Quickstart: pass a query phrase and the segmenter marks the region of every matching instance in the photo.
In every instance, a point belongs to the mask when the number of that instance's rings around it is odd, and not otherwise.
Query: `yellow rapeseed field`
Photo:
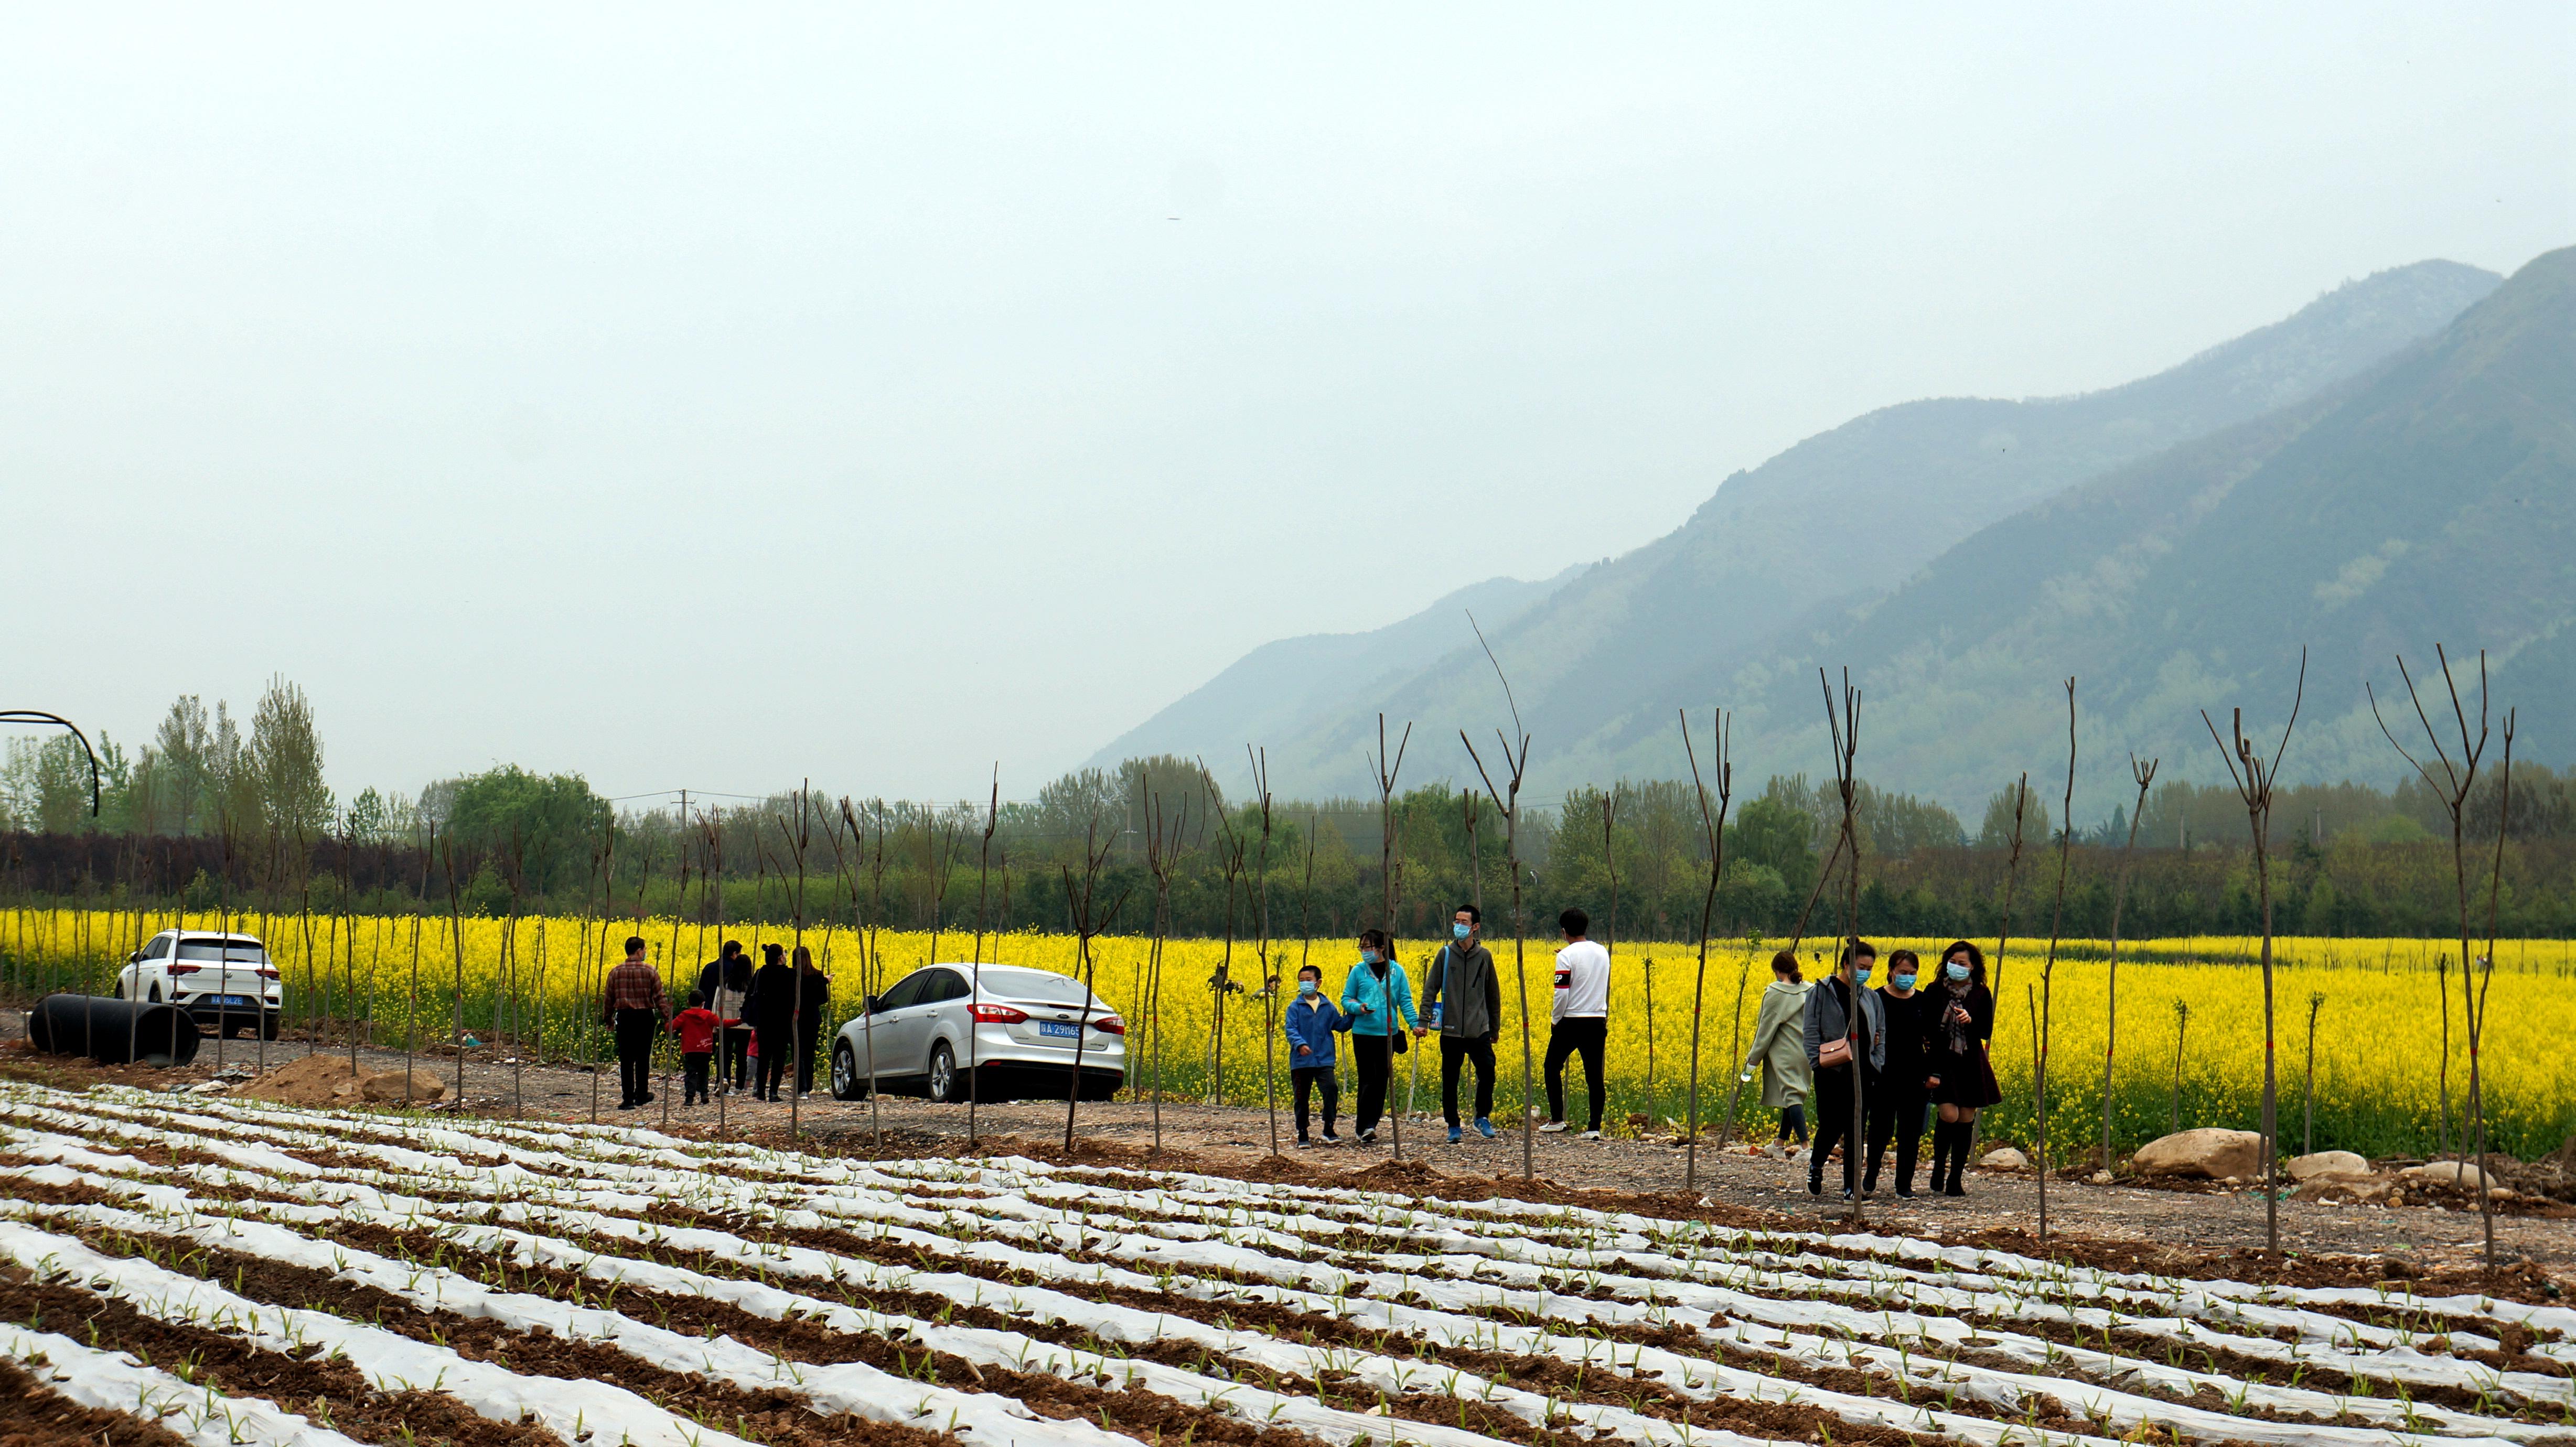
[[[526,918],[362,917],[201,916],[184,925],[260,933],[289,984],[289,1030],[318,1015],[335,1036],[351,1020],[381,1043],[445,1041],[459,1010],[469,1032],[576,1058],[602,1058],[607,1045],[595,1025],[597,984],[618,940],[641,933],[676,990],[685,990],[720,937],[697,922]],[[2466,1091],[2467,1049],[2456,941],[2288,938],[2275,942],[2282,1139],[2293,1152],[2308,1142],[2309,1017],[2314,1002],[2314,1144],[2380,1155],[2429,1153],[2456,1130]],[[2180,1125],[2258,1125],[2264,1028],[2258,939],[2213,937],[2126,942],[2121,951],[2114,1129],[2123,1149]],[[2561,1050],[2576,1033],[2576,951],[2564,940],[2511,940],[2497,948],[2483,1056],[2493,1145],[2530,1158],[2576,1133],[2576,1078]],[[1223,1006],[1209,984],[1227,950],[1218,940],[1167,943],[1161,1003],[1161,1080],[1169,1097],[1263,1101],[1271,1026],[1258,946],[1238,941]],[[1609,1066],[1612,1116],[1680,1117],[1686,1110],[1696,946],[1623,941],[1614,952]],[[0,910],[0,984],[19,997],[53,988],[104,992],[127,951],[175,920],[171,915],[67,910]],[[2071,1160],[2100,1137],[2108,965],[2102,941],[2061,944],[2053,978],[2050,1134],[2056,1155]],[[1704,1118],[1723,1115],[1735,1080],[1736,1043],[1756,1012],[1777,940],[1711,943],[1700,1059]],[[2031,989],[2040,983],[2046,942],[2013,941],[2001,965],[1994,1063],[2007,1099],[1990,1114],[1991,1135],[2028,1144],[2033,1135]],[[872,978],[880,988],[934,957],[931,934],[810,926],[801,936],[833,979],[836,1017],[852,1015]],[[1533,1057],[1544,1050],[1554,942],[1527,941],[1517,982],[1511,942],[1493,942],[1505,990],[1498,1117],[1521,1109],[1520,987],[1526,982]],[[1151,941],[1122,935],[1093,942],[1094,988],[1130,1020],[1137,1090],[1149,1088],[1155,1045],[1145,977]],[[1016,933],[983,937],[984,960],[1080,974],[1072,936]],[[1273,942],[1272,968],[1288,976],[1310,959],[1335,993],[1356,959],[1348,940]],[[1437,1108],[1437,1050],[1417,1050],[1400,1060],[1395,1101]],[[732,925],[722,935],[753,945],[797,940],[791,927]],[[941,932],[935,958],[964,963],[977,953],[972,933]],[[1402,941],[1398,952],[1417,989],[1436,942]],[[1770,1130],[1747,1089],[1740,1128]],[[2444,1000],[2449,1008],[2448,1133],[2444,1128]],[[1932,956],[1946,940],[1877,940]],[[1810,980],[1827,964],[1813,945],[1802,950]]]

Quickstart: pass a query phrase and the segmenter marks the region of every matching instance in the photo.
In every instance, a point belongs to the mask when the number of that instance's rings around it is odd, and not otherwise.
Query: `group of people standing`
[[[1428,966],[1418,1009],[1411,984],[1386,932],[1370,928],[1358,936],[1359,961],[1348,973],[1337,1003],[1325,996],[1321,968],[1301,966],[1296,995],[1282,1015],[1288,1045],[1298,1145],[1316,1144],[1310,1133],[1312,1102],[1319,1095],[1322,1115],[1321,1145],[1336,1145],[1339,1092],[1335,1036],[1348,1035],[1354,1060],[1356,1140],[1374,1144],[1393,1076],[1394,1058],[1436,1031],[1440,1041],[1442,1105],[1450,1144],[1462,1141],[1461,1083],[1466,1066],[1474,1066],[1472,1127],[1487,1140],[1498,1135],[1491,1118],[1502,1002],[1497,966],[1481,938],[1481,909],[1461,903],[1453,913],[1450,938]],[[1588,936],[1588,914],[1569,908],[1558,919],[1566,944],[1557,954],[1546,1072],[1550,1116],[1541,1131],[1565,1132],[1564,1068],[1579,1053],[1585,1068],[1590,1110],[1584,1137],[1599,1138],[1605,1101],[1609,954]]]
[[[810,948],[796,945],[791,963],[786,947],[772,942],[761,946],[764,962],[756,969],[738,941],[724,941],[718,958],[705,964],[685,1009],[674,1012],[664,982],[646,957],[646,940],[632,935],[625,942],[626,959],[606,972],[603,1019],[614,1031],[620,1067],[621,1110],[638,1108],[657,1099],[650,1088],[652,1052],[664,1033],[680,1036],[685,1104],[709,1102],[712,1089],[749,1090],[755,1099],[777,1101],[792,1059],[798,1096],[812,1094],[816,1051],[830,1000],[831,978],[815,966]]]
[[[1987,1054],[1994,1026],[1994,998],[1986,984],[1983,954],[1972,941],[1955,941],[1943,951],[1936,973],[1928,978],[1915,951],[1896,949],[1881,966],[1875,946],[1854,938],[1845,942],[1834,976],[1817,984],[1804,981],[1794,952],[1778,953],[1741,1075],[1763,1070],[1762,1105],[1782,1113],[1775,1149],[1787,1155],[1792,1140],[1808,1143],[1807,1104],[1815,1105],[1808,1177],[1810,1194],[1823,1194],[1825,1164],[1837,1144],[1843,1147],[1843,1195],[1875,1193],[1891,1138],[1895,1147],[1894,1194],[1912,1198],[1920,1143],[1927,1129],[1934,1141],[1930,1189],[1951,1196],[1965,1196],[1962,1181],[1979,1111],[2002,1098]],[[1862,1097],[1862,1139],[1853,1139],[1853,1090]],[[1859,1164],[1865,1139],[1866,1171]]]

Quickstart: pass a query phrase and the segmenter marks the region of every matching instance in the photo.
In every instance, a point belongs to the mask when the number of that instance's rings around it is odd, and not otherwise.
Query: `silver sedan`
[[[1127,1061],[1125,1022],[1079,981],[1053,972],[1000,965],[934,964],[914,971],[865,1004],[862,1014],[841,1027],[833,1045],[829,1074],[836,1099],[865,1099],[872,1080],[885,1093],[920,1094],[934,1101],[987,1100],[1064,1098],[1078,1067],[1084,1099],[1106,1100],[1123,1085]]]

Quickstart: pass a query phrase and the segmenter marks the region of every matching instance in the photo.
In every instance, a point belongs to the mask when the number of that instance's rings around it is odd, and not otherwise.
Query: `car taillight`
[[[172,976],[181,976],[198,972],[203,966],[190,963],[172,963],[166,971]]]
[[[1026,1012],[1009,1006],[979,1003],[970,1006],[970,1012],[974,1020],[980,1023],[996,1023],[1005,1024],[1025,1022],[1029,1018]]]
[[[1122,1036],[1127,1032],[1127,1027],[1123,1020],[1113,1015],[1092,1022],[1095,1028],[1103,1033]]]
[[[264,980],[277,980],[281,978],[279,970],[272,968],[262,967],[256,971],[257,975]]]

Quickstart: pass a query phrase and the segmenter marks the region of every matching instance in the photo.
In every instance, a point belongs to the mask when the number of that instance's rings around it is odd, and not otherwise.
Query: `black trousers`
[[[754,1072],[753,1091],[755,1097],[775,1098],[788,1068],[794,1033],[786,1023],[758,1027],[758,1069]]]
[[[714,1057],[711,1051],[683,1054],[684,1103],[706,1103],[709,1098],[710,1065]]]
[[[1811,1185],[1821,1182],[1824,1163],[1837,1143],[1844,1145],[1843,1179],[1846,1189],[1856,1189],[1861,1142],[1852,1138],[1852,1066],[1818,1068],[1815,1073],[1813,1141],[1809,1174]],[[1874,1071],[1863,1079],[1864,1109],[1870,1109],[1882,1082]]]
[[[1338,1114],[1339,1090],[1336,1068],[1332,1065],[1291,1068],[1294,1097],[1294,1114],[1297,1137],[1301,1142],[1309,1138],[1310,1094],[1320,1091],[1324,1131],[1328,1135],[1333,1133]]]
[[[1563,1084],[1564,1068],[1569,1056],[1579,1051],[1583,1061],[1589,1097],[1589,1129],[1596,1130],[1601,1128],[1606,1086],[1604,1061],[1607,1017],[1578,1017],[1559,1021],[1552,1027],[1545,1062],[1545,1077],[1551,1121],[1564,1121]]]
[[[647,1009],[621,1009],[616,1012],[614,1029],[620,1066],[621,1105],[641,1104],[651,1099],[650,1074],[652,1050],[663,1032],[659,1012]]]
[[[1808,1139],[1808,1130],[1803,1103],[1786,1106],[1781,1110],[1777,1141],[1787,1143],[1793,1139],[1803,1145]]]
[[[719,1061],[717,1079],[739,1089],[748,1083],[748,1048],[754,1031],[748,1025],[736,1025],[719,1029]]]
[[[819,1015],[802,1018],[797,1024],[798,1048],[796,1059],[796,1088],[799,1093],[810,1093],[814,1087],[816,1056],[822,1024]]]
[[[1364,1133],[1374,1129],[1383,1115],[1391,1077],[1391,1043],[1385,1035],[1364,1035],[1355,1031],[1348,1037],[1352,1046],[1356,1077],[1355,1130]]]
[[[1447,1124],[1453,1128],[1461,1125],[1459,1094],[1462,1066],[1471,1060],[1477,1069],[1473,1119],[1487,1119],[1491,1116],[1494,1091],[1495,1057],[1491,1039],[1441,1036],[1440,1040],[1442,1060],[1442,1103]]]
[[[1912,1192],[1924,1120],[1925,1090],[1918,1085],[1909,1090],[1897,1078],[1882,1076],[1878,1087],[1864,1103],[1868,1148],[1865,1185],[1876,1182],[1891,1136],[1896,1147],[1896,1189]]]

